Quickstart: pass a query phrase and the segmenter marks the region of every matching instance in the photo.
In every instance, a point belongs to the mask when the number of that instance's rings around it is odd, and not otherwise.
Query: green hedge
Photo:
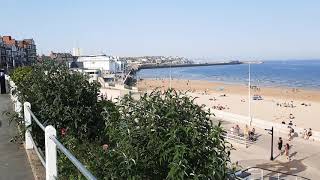
[[[31,67],[16,68],[11,77],[19,88],[19,98],[21,102],[27,101],[31,103],[33,112],[44,125],[52,125],[57,129],[59,140],[99,179],[226,179],[230,166],[229,152],[231,148],[221,135],[223,130],[220,125],[214,126],[209,118],[210,113],[203,111],[203,107],[196,105],[191,98],[184,94],[171,89],[163,92],[157,90],[149,94],[143,94],[138,101],[127,95],[116,104],[109,101],[98,101],[97,96],[100,86],[95,82],[89,83],[86,76],[75,72],[71,73],[65,65],[51,61],[47,61],[42,64]],[[82,176],[65,156],[59,153],[58,170],[60,179],[85,179]],[[33,122],[32,133],[41,148],[44,144],[43,133]]]

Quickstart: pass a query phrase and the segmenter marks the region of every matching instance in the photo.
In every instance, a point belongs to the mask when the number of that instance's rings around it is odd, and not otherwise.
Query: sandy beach
[[[262,100],[251,100],[251,113],[252,117],[263,120],[281,123],[284,121],[287,125],[291,120],[293,124],[301,128],[311,128],[320,132],[320,116],[318,115],[320,108],[320,91],[312,90],[286,88],[257,87],[252,87],[251,91],[251,95],[258,95],[262,97]],[[248,116],[249,112],[248,93],[248,86],[203,81],[193,80],[172,80],[171,83],[172,88],[179,90],[185,91],[189,90],[189,94],[194,97],[198,97],[196,103],[205,105],[211,108],[217,108],[227,112]],[[156,88],[167,89],[170,85],[169,80],[161,80],[145,79],[138,82],[138,88],[142,91],[148,91]]]

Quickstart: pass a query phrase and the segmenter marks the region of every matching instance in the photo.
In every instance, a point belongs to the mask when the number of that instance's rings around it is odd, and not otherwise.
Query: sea
[[[306,89],[316,90],[320,90],[320,60],[288,60],[284,61],[265,61],[261,64],[250,64],[251,84],[253,85],[267,87],[282,87]],[[249,64],[239,64],[237,65],[227,65],[209,66],[187,67],[164,68],[152,69],[143,69],[136,73],[138,79],[157,79],[170,78],[170,72],[172,78],[175,79],[202,80],[214,82],[220,82],[232,84],[248,84],[249,74]]]

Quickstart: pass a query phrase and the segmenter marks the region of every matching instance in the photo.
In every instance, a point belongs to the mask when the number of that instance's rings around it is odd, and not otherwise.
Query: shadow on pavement
[[[306,170],[308,168],[301,162],[306,159],[308,158],[307,157],[300,159],[296,159],[286,162],[281,162],[277,161],[265,163],[255,165],[258,167],[272,170],[277,171],[284,173],[293,174],[297,174]],[[275,176],[278,174],[274,172],[269,172],[269,173],[265,175],[271,176]],[[297,153],[296,151],[295,154]]]

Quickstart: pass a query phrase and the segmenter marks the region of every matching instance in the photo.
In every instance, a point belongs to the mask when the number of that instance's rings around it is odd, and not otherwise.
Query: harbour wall
[[[160,68],[164,68],[185,67],[190,67],[205,66],[209,66],[226,65],[235,65],[242,64],[242,62],[241,62],[235,61],[237,62],[228,62],[214,63],[210,63],[194,64],[144,64],[139,66],[138,69],[138,70],[143,69],[151,69]]]

